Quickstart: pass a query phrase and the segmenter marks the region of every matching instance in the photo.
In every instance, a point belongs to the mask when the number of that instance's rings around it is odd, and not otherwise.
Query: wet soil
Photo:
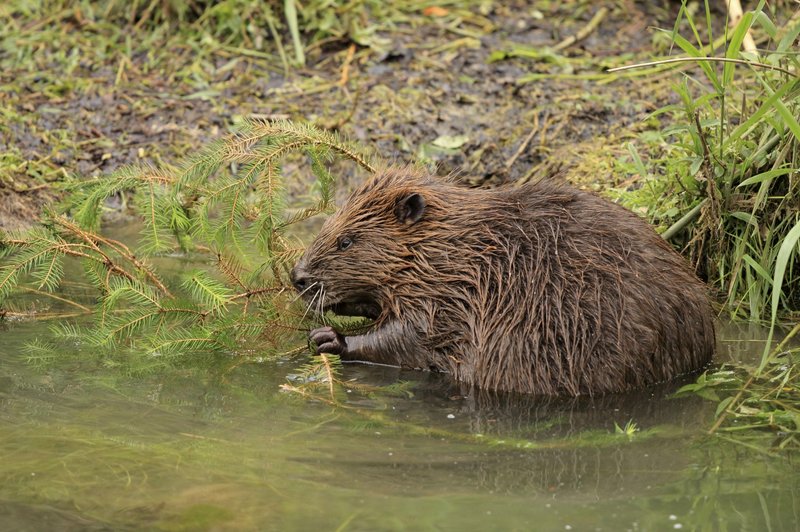
[[[379,158],[395,164],[423,160],[442,173],[458,172],[472,185],[486,186],[559,173],[583,186],[599,188],[620,184],[613,167],[626,142],[654,123],[649,114],[675,99],[668,85],[681,75],[673,71],[657,76],[612,77],[603,74],[605,68],[668,55],[668,39],[652,28],[671,28],[681,3],[620,1],[593,2],[489,3],[481,7],[415,13],[408,21],[379,26],[372,47],[359,47],[344,40],[318,42],[307,49],[307,67],[284,70],[280,63],[220,48],[196,62],[190,49],[175,48],[173,63],[154,68],[149,54],[99,56],[77,48],[66,63],[57,43],[43,42],[26,62],[16,62],[9,42],[0,49],[2,63],[16,68],[5,68],[0,83],[0,106],[6,119],[0,127],[0,153],[5,153],[0,189],[0,228],[22,227],[35,219],[42,205],[52,202],[69,176],[97,177],[131,163],[170,164],[226,132],[242,117],[252,116],[311,121],[372,148]],[[585,39],[554,52],[560,42],[583,31],[600,10],[606,10],[599,24]],[[61,20],[62,31],[85,32],[89,47],[98,29],[67,18]]]

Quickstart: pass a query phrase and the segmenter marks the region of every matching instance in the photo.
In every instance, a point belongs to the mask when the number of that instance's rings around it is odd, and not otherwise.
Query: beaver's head
[[[408,169],[383,171],[371,179],[354,192],[343,207],[325,223],[320,232],[291,272],[292,282],[312,310],[320,312],[331,310],[339,314],[364,316],[374,319],[389,312],[396,304],[396,296],[420,266],[420,254],[414,251],[426,237],[426,227],[436,209],[436,199],[430,196],[430,178]]]

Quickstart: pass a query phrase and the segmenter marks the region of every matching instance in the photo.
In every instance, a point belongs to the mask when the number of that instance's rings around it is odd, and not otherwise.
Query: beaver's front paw
[[[325,326],[314,330],[309,333],[310,340],[317,346],[316,350],[316,354],[320,354],[324,353],[338,355],[346,354],[347,348],[345,337],[329,326]]]

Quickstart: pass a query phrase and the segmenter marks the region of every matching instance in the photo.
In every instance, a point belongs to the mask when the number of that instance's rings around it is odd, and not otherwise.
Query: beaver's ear
[[[411,193],[398,201],[394,211],[398,221],[403,224],[410,225],[420,220],[424,213],[426,206],[426,201],[419,193]]]

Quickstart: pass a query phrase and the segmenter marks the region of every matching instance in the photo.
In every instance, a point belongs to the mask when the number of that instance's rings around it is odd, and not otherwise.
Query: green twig
[[[696,219],[700,213],[702,207],[708,199],[704,199],[673,224],[665,231],[661,235],[663,239],[668,241],[670,240],[690,223]]]

